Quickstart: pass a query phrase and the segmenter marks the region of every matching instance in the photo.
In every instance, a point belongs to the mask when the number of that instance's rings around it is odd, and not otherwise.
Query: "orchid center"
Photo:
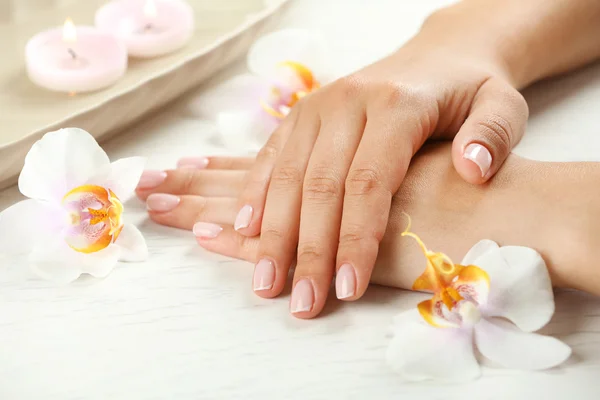
[[[433,297],[429,300],[425,300],[418,305],[418,309],[423,319],[431,325],[437,327],[457,327],[463,325],[471,326],[479,322],[481,314],[478,306],[486,301],[489,291],[490,283],[488,274],[478,266],[454,264],[448,255],[443,253],[430,251],[419,237],[410,231],[411,222],[409,217],[409,223],[402,235],[413,238],[419,245],[426,259],[426,270],[414,281],[412,289],[433,292]]]
[[[477,324],[481,319],[481,313],[479,309],[478,305],[477,305],[470,301],[465,301],[460,304],[458,310],[458,314],[460,315],[463,324],[471,326]]]
[[[123,227],[122,216],[124,208],[118,197],[109,189],[93,185],[84,185],[73,189],[63,197],[62,204],[68,215],[68,227],[66,232],[65,239],[69,246],[80,253],[92,253],[102,250],[116,241]]]
[[[320,87],[320,85],[316,80],[312,71],[307,67],[300,63],[292,61],[287,61],[278,65],[274,82],[265,98],[261,100],[261,106],[266,113],[278,119],[283,119],[288,115],[291,109],[299,100]]]

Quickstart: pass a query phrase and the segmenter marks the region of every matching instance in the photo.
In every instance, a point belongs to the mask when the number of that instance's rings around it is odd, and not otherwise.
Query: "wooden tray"
[[[131,59],[126,76],[114,86],[99,92],[71,96],[47,91],[33,85],[27,77],[24,64],[24,48],[28,39],[41,30],[62,25],[66,17],[71,17],[78,25],[92,25],[95,12],[105,1],[96,0],[70,1],[63,0],[45,10],[33,6],[38,11],[28,19],[0,24],[0,189],[15,183],[28,150],[44,133],[64,127],[75,126],[86,130],[93,134],[100,142],[144,116],[178,97],[245,53],[256,38],[267,26],[271,19],[281,12],[291,0],[188,0],[195,12],[196,32],[188,45],[176,53],[149,60],[139,60]]]

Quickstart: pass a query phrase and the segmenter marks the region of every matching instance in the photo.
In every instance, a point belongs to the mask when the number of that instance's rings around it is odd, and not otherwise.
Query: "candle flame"
[[[144,15],[149,18],[155,18],[157,15],[157,9],[154,0],[146,0],[146,1],[143,8]]]
[[[77,39],[77,34],[75,26],[71,18],[67,18],[64,24],[63,31],[63,40],[66,42],[75,42]]]

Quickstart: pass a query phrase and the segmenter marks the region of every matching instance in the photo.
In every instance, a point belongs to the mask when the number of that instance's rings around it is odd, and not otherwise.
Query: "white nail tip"
[[[304,304],[300,298],[297,303],[295,308],[292,312],[292,313],[307,312],[311,311],[312,306],[310,304],[308,305],[304,305]]]
[[[253,209],[250,205],[246,205],[241,208],[238,214],[234,223],[234,229],[237,231],[241,229],[247,228],[250,224],[252,217],[253,213]]]
[[[485,177],[489,170],[492,163],[492,157],[488,149],[479,144],[473,143],[466,147],[462,157],[471,161],[477,165],[480,170],[482,177]]]

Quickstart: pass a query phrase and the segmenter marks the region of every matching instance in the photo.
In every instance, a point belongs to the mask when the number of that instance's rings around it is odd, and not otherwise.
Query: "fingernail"
[[[261,259],[255,266],[253,281],[253,287],[254,291],[268,290],[272,288],[274,283],[275,277],[275,268],[273,263],[269,260],[265,259]]]
[[[311,311],[313,307],[314,301],[314,291],[313,286],[309,279],[303,279],[297,282],[292,292],[291,301],[291,306],[290,308],[292,313],[307,312]]]
[[[147,209],[151,211],[158,212],[167,212],[171,211],[177,207],[180,202],[180,198],[177,196],[169,194],[164,194],[160,193],[158,194],[152,194],[148,197],[146,201]]]
[[[250,224],[252,218],[253,212],[253,208],[249,205],[244,205],[239,212],[237,216],[234,224],[234,228],[236,231],[240,229],[247,228]]]
[[[355,295],[356,285],[356,275],[354,269],[351,265],[346,263],[342,265],[339,269],[337,273],[336,280],[336,295],[338,299],[343,299],[351,297]]]
[[[476,143],[472,143],[467,146],[464,151],[463,158],[473,161],[479,168],[483,177],[485,177],[489,170],[492,162],[492,157],[490,153],[487,148],[481,145]]]
[[[163,183],[167,177],[167,173],[163,171],[146,170],[148,171],[144,171],[138,183],[137,189],[151,189],[156,187]]]
[[[210,160],[206,157],[188,157],[180,159],[177,163],[177,168],[188,168],[203,169],[207,168]]]
[[[223,228],[220,226],[215,224],[203,222],[197,222],[193,227],[193,232],[196,237],[210,239],[215,238],[222,232]]]

